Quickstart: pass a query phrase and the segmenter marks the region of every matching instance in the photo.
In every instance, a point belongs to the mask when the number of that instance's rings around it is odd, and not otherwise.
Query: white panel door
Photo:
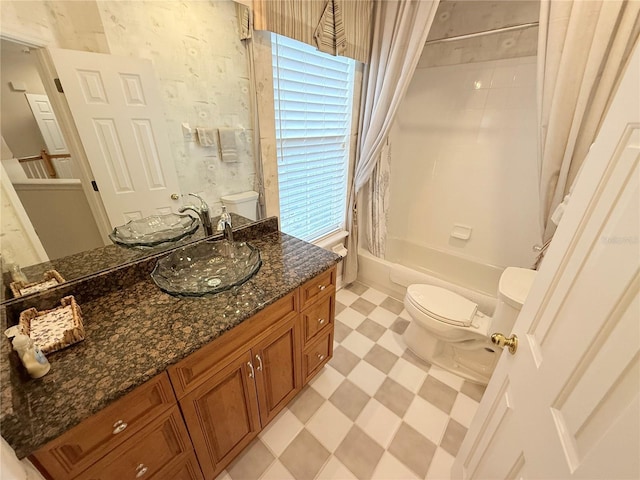
[[[25,96],[44,140],[47,151],[50,155],[68,154],[69,152],[51,104],[47,95],[41,94],[32,94],[26,93]],[[76,178],[73,168],[71,157],[59,158],[52,160],[59,178]],[[49,178],[46,176],[40,178]]]
[[[179,193],[177,177],[166,132],[165,120],[154,72],[150,61],[141,59],[61,49],[49,49],[54,63],[108,215],[112,226],[120,225],[130,220],[154,214],[171,212],[179,207],[178,201],[170,199],[173,193]]]
[[[640,169],[640,50],[637,49],[583,168],[568,207],[513,331],[519,338],[518,350],[513,356],[504,351],[451,472],[455,478],[605,479],[640,478]]]

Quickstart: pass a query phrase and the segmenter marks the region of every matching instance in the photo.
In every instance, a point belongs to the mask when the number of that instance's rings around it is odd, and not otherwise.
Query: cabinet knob
[[[255,377],[255,373],[254,368],[251,362],[247,362],[247,365],[250,369],[249,376],[250,378],[254,378]]]
[[[262,371],[263,370],[263,366],[262,361],[260,355],[256,355],[255,357],[259,364],[257,368],[258,371]]]
[[[319,361],[320,361],[324,360],[325,356],[325,355],[318,353],[316,355]]]
[[[318,286],[319,290],[321,290],[322,291],[326,289],[326,285],[320,285]]]
[[[318,320],[318,324],[322,325],[324,324],[326,320],[323,318],[319,318]]]
[[[117,420],[113,425],[114,431],[113,429],[112,435],[116,435],[122,432],[127,428],[128,424],[122,421],[123,420]]]
[[[143,464],[139,464],[136,468],[136,478],[140,478],[145,475],[148,471],[148,467]]]

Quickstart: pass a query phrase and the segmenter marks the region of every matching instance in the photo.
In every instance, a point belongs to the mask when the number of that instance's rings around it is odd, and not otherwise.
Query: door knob
[[[181,197],[179,196],[181,195],[175,193],[171,194],[170,198],[173,200],[177,200]]]
[[[492,343],[499,346],[503,348],[507,347],[510,353],[513,355],[516,353],[518,344],[518,337],[514,334],[508,338],[503,335],[504,334],[499,333],[495,333],[491,335],[491,339]]]

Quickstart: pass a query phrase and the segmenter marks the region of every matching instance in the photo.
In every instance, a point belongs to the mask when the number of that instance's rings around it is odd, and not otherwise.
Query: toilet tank
[[[235,194],[223,196],[221,198],[222,204],[226,207],[228,212],[235,213],[251,220],[257,220],[257,207],[258,193],[254,191],[248,191]]]
[[[500,278],[498,289],[498,296],[496,309],[493,316],[490,333],[501,333],[508,336],[511,332],[516,319],[527,297],[537,272],[529,269],[514,267],[509,267],[505,269]]]

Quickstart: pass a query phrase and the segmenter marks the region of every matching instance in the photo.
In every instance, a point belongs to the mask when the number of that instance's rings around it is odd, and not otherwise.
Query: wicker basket
[[[27,289],[32,290],[24,294],[34,293],[51,288],[66,281],[56,270],[49,270],[43,273],[43,280],[35,282],[29,283],[18,281],[10,283],[10,288],[15,298],[16,297],[20,297],[24,295],[21,291]],[[57,283],[49,285],[47,283],[52,283],[53,280]]]
[[[30,336],[33,341],[40,347],[43,353],[51,353],[67,347],[84,339],[85,335],[80,308],[73,296],[68,296],[61,299],[61,306],[50,310],[38,311],[33,307],[20,313],[19,325],[23,333]]]

